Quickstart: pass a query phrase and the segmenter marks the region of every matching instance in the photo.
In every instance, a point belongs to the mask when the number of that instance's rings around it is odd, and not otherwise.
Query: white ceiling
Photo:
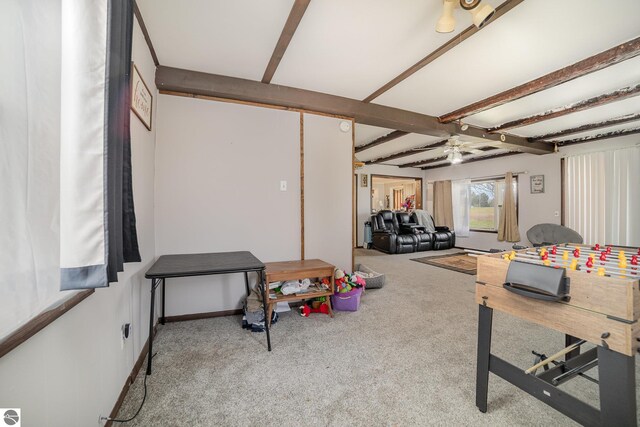
[[[526,0],[506,14],[373,101],[377,103],[436,116],[442,115],[546,74],[640,36],[640,1]],[[398,2],[383,0],[312,0],[273,78],[274,83],[360,99],[364,98],[470,25],[469,13],[458,9],[456,31],[449,34],[435,33],[434,28],[443,0],[405,0]],[[161,64],[169,66],[256,80],[260,80],[295,0],[182,0],[137,0]],[[468,117],[463,121],[482,127],[490,127],[640,83],[640,58],[635,58],[547,90]],[[530,137],[640,112],[640,96],[512,130],[514,134]],[[360,160],[371,160],[440,140],[433,137],[411,134],[357,154]],[[356,124],[356,145],[366,144],[394,130]],[[440,153],[436,149],[389,162],[399,164],[430,158]],[[607,128],[564,137],[568,139],[605,133]],[[637,128],[637,123],[627,123],[611,129]],[[495,7],[504,0],[484,0]]]
[[[640,35],[640,0],[597,1],[571,0],[526,0],[511,11],[411,77],[378,98],[375,102],[422,113],[438,116],[531,80],[571,64],[631,39]]]
[[[440,141],[441,139],[436,137],[418,134],[409,134],[394,140],[357,153],[356,156],[359,160],[364,161],[375,159],[413,148]],[[356,134],[358,131],[358,127],[356,127]]]
[[[295,0],[270,0],[266,1],[248,0],[136,0],[142,15],[158,57],[160,64],[179,68],[256,80],[261,79]]]
[[[371,142],[376,139],[394,131],[393,129],[383,128],[374,126],[359,124],[357,122],[355,129],[355,145],[357,146],[366,144]]]
[[[273,83],[313,90],[358,99],[364,98],[470,25],[470,18],[458,10],[459,22],[454,33],[442,34],[433,31],[442,7],[441,1],[423,0],[403,0],[400,6],[397,1],[379,0],[316,0],[311,2],[299,27],[273,79]],[[490,4],[497,5],[503,1],[488,0]]]

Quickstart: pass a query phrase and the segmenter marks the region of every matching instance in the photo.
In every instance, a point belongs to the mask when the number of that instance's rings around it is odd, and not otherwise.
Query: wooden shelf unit
[[[326,303],[329,309],[329,315],[333,318],[333,312],[331,304],[330,297],[335,291],[335,285],[334,276],[335,266],[318,259],[313,259],[309,260],[302,260],[278,262],[265,263],[266,269],[266,282],[264,299],[267,305],[267,321],[270,323],[273,310],[273,305],[279,302],[299,301],[321,297],[326,297]],[[328,277],[330,280],[329,290],[310,292],[302,294],[283,295],[279,295],[275,298],[270,298],[270,295],[277,295],[269,289],[269,284],[273,282],[292,280],[301,280],[307,278],[311,279]]]

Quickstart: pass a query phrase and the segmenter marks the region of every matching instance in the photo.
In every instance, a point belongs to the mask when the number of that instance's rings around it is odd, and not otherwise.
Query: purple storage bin
[[[359,307],[361,295],[364,288],[355,288],[350,291],[345,293],[338,293],[331,296],[332,309],[340,311],[357,311]]]

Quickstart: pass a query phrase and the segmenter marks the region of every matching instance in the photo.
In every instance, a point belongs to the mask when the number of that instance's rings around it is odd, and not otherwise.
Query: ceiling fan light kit
[[[458,164],[462,162],[462,155],[460,151],[454,151],[452,154],[451,164]]]
[[[484,4],[471,10],[472,18],[473,22],[476,27],[481,28],[492,18],[495,13],[495,9],[491,6],[487,4]]]
[[[454,10],[458,4],[458,0],[443,0],[443,9],[442,14],[439,19],[436,25],[436,31],[440,33],[446,33],[453,32],[455,28],[455,23]]]
[[[495,9],[490,4],[481,4],[482,0],[443,0],[443,8],[442,13],[436,25],[436,31],[440,33],[448,33],[454,31],[455,27],[455,22],[454,11],[458,4],[464,9],[471,13],[473,23],[476,27],[481,28],[492,18],[495,13]]]

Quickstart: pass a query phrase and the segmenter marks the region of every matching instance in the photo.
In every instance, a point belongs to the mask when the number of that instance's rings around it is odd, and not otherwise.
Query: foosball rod
[[[599,265],[595,265],[590,268],[585,265],[585,263],[577,263],[575,271],[579,271],[584,272],[588,270],[597,274],[598,268],[605,268],[606,275],[614,275],[627,278],[627,277],[638,276],[638,272],[613,266],[609,265],[605,266]],[[540,264],[546,265],[538,256],[521,254],[516,256],[516,259],[531,261]],[[552,260],[548,260],[549,262],[548,266],[560,268],[571,269],[571,263],[563,263],[555,262]]]
[[[594,264],[592,268],[597,270],[597,268],[603,267],[606,269],[611,269],[619,271],[628,272],[632,274],[637,274],[637,268],[635,271],[633,266],[628,265],[624,268],[619,267],[617,260],[608,260],[603,262],[596,258],[594,258]],[[557,256],[557,254],[554,260],[550,254],[548,260],[557,265],[567,263],[568,268],[572,260],[578,260],[579,265],[585,265],[588,258],[587,256],[573,257],[568,258],[570,259],[565,260]],[[527,252],[524,255],[531,257],[536,258],[541,260],[540,255],[533,252]]]
[[[520,261],[534,263],[538,265],[545,265],[543,260],[539,259],[539,257],[531,255],[527,256],[523,254],[517,254],[515,259]],[[630,278],[631,275],[624,274],[618,271],[623,271],[615,267],[616,272],[612,272],[613,268],[609,268],[609,270],[605,269],[605,276],[624,278]],[[583,273],[587,273],[587,268],[581,264],[577,265],[581,268],[573,271],[578,271]],[[569,269],[571,268],[568,266],[564,266],[556,264],[550,263],[549,266],[553,267]],[[597,275],[597,267],[595,266],[588,270]]]
[[[584,340],[580,340],[547,358],[534,365],[526,370],[525,369],[525,374],[529,374],[559,358],[576,349],[587,341]]]
[[[558,249],[562,248],[566,248],[572,250],[579,248],[580,251],[588,252],[597,254],[601,254],[602,252],[606,252],[606,247],[602,248],[599,250],[595,250],[588,246],[584,247],[576,246],[567,244],[566,246],[557,246]],[[638,255],[639,248],[631,248],[629,249],[612,250],[608,255],[617,256],[622,250],[627,256]]]
[[[564,251],[568,252],[569,259],[574,258],[580,258],[582,257],[587,258],[592,254],[595,260],[599,260],[601,252],[582,250],[579,251],[580,255],[579,257],[575,257],[572,250],[564,250],[559,247],[555,255],[548,251],[546,252],[549,257],[562,257]],[[606,255],[609,259],[606,261],[618,261],[620,260],[617,255],[611,253]],[[629,261],[628,255],[626,253],[624,258]],[[540,251],[535,251],[536,254],[540,255]],[[529,251],[526,253],[534,253]],[[635,252],[632,256],[636,256]]]

